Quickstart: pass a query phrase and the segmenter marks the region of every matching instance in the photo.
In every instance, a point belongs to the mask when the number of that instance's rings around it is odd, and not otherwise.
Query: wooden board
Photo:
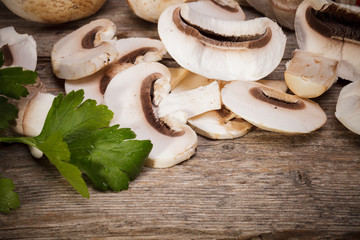
[[[251,239],[360,239],[360,136],[348,131],[335,117],[334,113],[339,90],[348,82],[341,80],[322,96],[315,99],[326,112],[328,120],[324,126],[314,133],[303,135],[287,135],[270,132],[255,128],[247,135],[239,139],[215,141],[200,137],[196,155],[189,160],[169,169],[144,168],[141,174],[130,186],[130,190],[117,193],[96,191],[90,184],[90,199],[86,200],[77,194],[46,159],[33,159],[26,146],[18,144],[0,144],[0,173],[14,180],[22,204],[19,209],[8,214],[0,214],[0,239],[80,239],[84,238],[101,239]],[[109,18],[116,24],[118,38],[135,36],[157,38],[156,25],[144,21],[133,15],[125,0],[108,0],[101,10],[90,18],[55,26],[40,24],[23,20],[10,12],[0,2],[0,28],[13,25],[18,32],[31,34],[37,42],[39,59],[37,70],[48,91],[54,93],[62,92],[64,81],[53,77],[50,61],[51,48],[57,40],[93,19]],[[294,32],[283,29],[288,37],[287,48],[283,60],[279,66],[267,79],[283,79],[283,72],[292,52],[297,46]],[[244,9],[249,18],[261,16],[250,9]]]

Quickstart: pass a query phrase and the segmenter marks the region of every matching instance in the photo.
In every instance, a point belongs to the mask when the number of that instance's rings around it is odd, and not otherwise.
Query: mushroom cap
[[[78,79],[92,74],[113,62],[117,59],[119,54],[115,46],[109,41],[113,39],[116,29],[116,28],[113,22],[107,19],[99,19],[91,22],[70,33],[55,43],[51,52],[51,57],[53,72],[58,78],[67,79]]]
[[[335,117],[347,128],[353,132],[360,135],[360,80],[351,83],[343,87],[339,95],[336,107]]]
[[[338,61],[331,59],[322,57],[317,54],[303,51],[299,50],[294,50],[292,59],[286,64],[287,69],[284,74],[285,80],[290,90],[295,94],[300,97],[307,98],[314,98],[319,96],[329,89],[337,79]]]
[[[131,128],[136,134],[138,139],[150,139],[153,144],[153,148],[149,155],[145,165],[156,168],[164,168],[169,167],[188,159],[194,154],[197,146],[197,138],[196,134],[189,126],[174,119],[165,119],[165,122],[159,120],[156,116],[157,105],[161,102],[162,98],[168,94],[170,90],[170,71],[163,65],[156,62],[144,62],[135,65],[117,74],[109,84],[104,96],[104,103],[115,113],[111,124],[118,124],[122,127],[127,128]],[[157,92],[156,96],[151,96],[152,89]]]
[[[36,43],[34,39],[31,35],[25,34],[20,34],[15,31],[14,27],[10,26],[12,27],[8,27],[0,29],[0,48],[3,52],[4,56],[4,63],[3,67],[22,67],[25,69],[34,71],[36,69],[37,61],[37,47]]]
[[[89,0],[85,1],[81,0],[52,0],[50,4],[48,0],[33,0],[29,1],[17,0],[2,0],[6,7],[18,16],[31,21],[54,24],[67,22],[84,18],[92,15],[96,12],[102,7],[106,0]]]
[[[159,19],[158,26],[158,33],[166,48],[169,53],[179,65],[193,72],[211,79],[226,80],[237,80],[254,81],[264,77],[270,73],[277,67],[281,60],[285,49],[286,37],[279,26],[274,22],[267,18],[261,18],[245,21],[222,19],[224,23],[224,32],[228,35],[219,34],[215,32],[208,33],[210,29],[200,29],[195,26],[184,21],[182,17],[182,10],[194,2],[186,4],[173,5],[164,10]],[[188,11],[192,11],[190,7]]]
[[[155,23],[157,22],[159,17],[163,10],[167,8],[169,6],[175,4],[184,3],[188,0],[127,0],[128,3],[131,9],[135,15],[147,21]]]
[[[323,0],[319,1],[311,0],[304,0],[299,6],[296,13],[295,22],[295,29],[297,41],[300,50],[317,53],[324,57],[339,61],[338,76],[347,80],[354,81],[360,78],[360,49],[360,32],[358,27],[360,24],[360,7],[335,3],[331,1]]]
[[[221,91],[223,104],[234,113],[256,126],[265,130],[288,133],[309,133],[319,128],[325,123],[327,118],[325,113],[318,104],[309,100],[300,98],[294,95],[287,94],[273,89],[256,82],[251,82],[235,81],[228,84]]]

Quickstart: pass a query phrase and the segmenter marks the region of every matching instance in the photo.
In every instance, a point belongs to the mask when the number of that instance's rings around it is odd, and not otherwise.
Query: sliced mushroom
[[[176,61],[181,66],[193,72],[211,79],[228,80],[241,80],[252,81],[260,79],[266,76],[277,67],[281,60],[285,49],[286,37],[279,26],[274,22],[267,18],[261,18],[245,21],[215,18],[207,24],[207,29],[204,29],[190,23],[194,18],[192,12],[196,12],[192,4],[198,4],[197,1],[185,4],[173,5],[164,10],[159,19],[158,26],[158,32],[160,37],[169,53]],[[220,23],[223,27],[220,34],[213,29],[219,29]],[[186,15],[182,16],[184,11]]]
[[[32,137],[38,136],[41,133],[45,120],[54,100],[55,96],[49,93],[41,92],[42,86],[40,81],[34,85],[28,87],[29,95],[25,98],[20,99],[16,104],[17,104],[19,110],[18,115],[15,121],[15,125],[12,126],[15,132],[22,135]],[[42,158],[43,154],[40,150],[34,147],[29,146],[32,155],[37,158]]]
[[[71,79],[65,81],[65,89],[66,93],[76,90],[83,89],[85,93],[85,99],[95,99],[100,105],[103,101],[103,95],[109,83],[114,76],[121,71],[137,63],[145,61],[159,61],[166,54],[166,50],[160,40],[145,38],[127,38],[123,39],[120,39],[113,42],[119,53],[116,61],[93,74],[89,76],[75,80]]]
[[[98,71],[108,65],[117,60],[119,54],[115,46],[110,42],[114,37],[116,29],[114,23],[106,19],[99,19],[91,22],[70,33],[61,39],[54,45],[51,53],[51,57],[53,72],[58,78],[67,79],[77,79],[88,76]]]
[[[288,87],[285,81],[283,80],[276,80],[260,79],[262,80],[258,80],[257,82],[262,84],[268,87],[270,87],[277,90],[278,91],[286,93],[288,89]]]
[[[37,59],[37,47],[36,43],[34,39],[31,35],[25,34],[20,34],[15,31],[14,27],[8,27],[0,29],[0,49],[3,53],[4,57],[4,63],[3,67],[22,67],[25,69],[34,71],[36,69]]]
[[[335,117],[347,128],[353,132],[360,135],[360,80],[351,83],[342,88],[339,95],[336,107]]]
[[[246,0],[247,4],[251,6],[255,9],[263,14],[267,17],[274,19],[281,25],[289,29],[294,30],[294,23],[295,15],[297,8],[299,5],[303,0]]]
[[[224,105],[233,112],[254,125],[265,130],[287,133],[309,133],[319,128],[325,123],[327,118],[325,113],[318,104],[309,100],[300,98],[294,95],[287,94],[265,86],[256,82],[251,82],[235,81],[225,85],[221,92]]]
[[[169,167],[188,159],[194,154],[197,146],[197,138],[196,134],[190,127],[183,123],[171,118],[164,121],[157,117],[158,106],[170,91],[170,71],[163,65],[156,62],[144,62],[135,65],[117,74],[109,84],[104,96],[104,103],[115,113],[111,124],[120,124],[121,127],[130,128],[136,133],[138,139],[150,139],[153,144],[153,148],[148,157],[145,165],[156,168],[164,168]]]
[[[339,61],[338,77],[353,81],[360,78],[360,49],[360,33],[359,29],[360,21],[360,7],[335,3],[325,0],[318,1],[316,0],[306,0],[300,4],[296,13],[295,24],[295,28],[297,40],[300,49],[305,51],[317,53],[324,57]]]
[[[213,139],[231,139],[243,136],[244,135],[249,132],[251,128],[251,124],[245,121],[230,111],[226,110],[224,106],[220,105],[218,109],[205,112],[187,119],[188,124],[199,134],[208,138]],[[172,93],[184,93],[203,86],[208,86],[214,82],[218,82],[221,87],[226,83],[219,81],[210,80],[202,76],[190,72],[173,90],[172,88]]]
[[[92,15],[96,12],[102,7],[106,0],[92,0],[88,1],[78,0],[54,0],[50,3],[46,0],[34,0],[30,1],[18,0],[1,0],[7,7],[10,10],[17,15],[27,20],[38,22],[47,23],[64,23],[70,21],[76,20],[87,17]]]
[[[187,76],[190,72],[188,70],[181,67],[177,67],[175,68],[173,67],[171,68],[172,67],[168,68],[171,74],[171,82],[170,80],[171,89],[173,89]]]
[[[322,57],[317,54],[303,51],[299,50],[294,50],[292,59],[286,64],[287,69],[284,74],[285,80],[290,90],[295,94],[300,97],[307,98],[314,98],[319,96],[329,89],[337,79],[338,61],[331,59]]]

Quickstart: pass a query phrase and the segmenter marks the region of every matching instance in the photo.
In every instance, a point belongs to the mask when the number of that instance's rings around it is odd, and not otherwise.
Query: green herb
[[[15,186],[12,180],[4,178],[0,173],[0,212],[4,212],[8,213],[11,209],[16,209],[19,207],[20,203],[18,194],[12,190],[16,187]]]
[[[81,173],[86,173],[97,189],[118,191],[128,189],[129,182],[137,177],[145,161],[153,146],[149,140],[133,140],[136,136],[129,128],[121,128],[117,125],[109,127],[113,114],[106,105],[97,105],[95,100],[84,100],[84,91],[80,90],[66,95],[60,94],[55,98],[48,113],[41,133],[35,137],[0,137],[0,142],[16,143],[23,143],[39,149],[58,170],[65,179],[85,198],[89,198],[89,191]],[[24,71],[20,68],[0,69],[0,93],[11,98],[18,99],[27,95],[29,91],[22,85],[35,83],[37,76],[36,72]],[[0,107],[1,111],[0,122],[0,129],[6,128],[9,121],[15,119],[17,112],[17,108],[8,102],[7,98],[0,96]],[[6,202],[0,201],[0,211],[10,211],[5,207],[17,208],[13,198],[11,207],[7,200],[14,187],[12,181],[7,179],[5,182],[11,187],[0,188],[0,200],[5,198]],[[0,67],[3,63],[3,56],[0,50]]]
[[[49,160],[78,192],[84,197],[88,198],[89,194],[85,183],[81,176],[81,171],[88,175],[98,189],[105,190],[109,189],[116,191],[124,190],[128,188],[129,181],[135,179],[152,148],[151,142],[147,140],[129,140],[136,136],[130,129],[119,129],[117,125],[106,128],[109,124],[114,114],[104,105],[96,105],[96,101],[92,100],[87,100],[83,102],[84,96],[84,91],[80,90],[76,92],[72,92],[65,96],[60,94],[54,99],[53,104],[47,116],[43,129],[39,136],[35,137],[22,137],[0,138],[0,142],[20,142],[37,148],[42,151]]]
[[[12,104],[9,103],[7,98],[0,96],[0,130],[3,129],[7,128],[9,125],[9,121],[10,121],[16,118],[18,111],[16,107]]]

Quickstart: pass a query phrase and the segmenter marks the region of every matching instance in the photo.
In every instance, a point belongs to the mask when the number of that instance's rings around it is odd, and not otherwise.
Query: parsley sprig
[[[58,170],[61,174],[82,197],[89,198],[89,192],[86,184],[82,176],[83,172],[89,177],[97,189],[117,191],[128,189],[130,181],[135,179],[140,172],[145,160],[153,147],[150,140],[135,140],[136,135],[129,128],[119,128],[119,125],[109,126],[113,113],[104,105],[96,105],[96,101],[88,99],[84,101],[84,91],[80,90],[66,95],[60,93],[54,100],[47,116],[41,133],[35,137],[0,137],[0,142],[16,143],[23,143],[41,150],[48,159]],[[4,80],[5,84],[0,85],[0,94],[13,98],[18,99],[27,95],[27,90],[21,85],[35,82],[37,74],[30,74],[26,71],[19,72],[17,68],[0,69],[0,82]],[[13,120],[16,116],[17,111],[16,107],[7,102],[6,98],[0,96],[0,107],[4,113],[0,119],[0,128],[8,127],[8,121]],[[5,69],[7,74],[2,74]]]

